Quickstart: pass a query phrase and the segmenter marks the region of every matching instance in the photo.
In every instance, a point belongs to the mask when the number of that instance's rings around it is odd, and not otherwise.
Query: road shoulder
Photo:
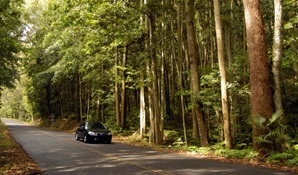
[[[35,161],[27,154],[19,143],[17,143],[5,125],[5,124],[0,121],[0,137],[1,141],[0,146],[0,175],[32,175],[42,175],[43,173],[37,165]]]

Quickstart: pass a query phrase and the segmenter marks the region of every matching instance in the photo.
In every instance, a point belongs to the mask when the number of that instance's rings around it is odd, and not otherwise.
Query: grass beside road
[[[0,121],[0,175],[37,175],[42,174],[41,170],[40,170],[35,162],[28,155],[18,143],[16,143],[14,139],[9,132],[4,124]]]

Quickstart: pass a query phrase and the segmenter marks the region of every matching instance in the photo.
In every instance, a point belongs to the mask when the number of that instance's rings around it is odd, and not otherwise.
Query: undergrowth
[[[0,141],[1,139],[0,146],[0,153],[5,149],[7,148],[15,145],[9,138],[8,133],[9,133],[6,128],[4,124],[0,121]]]
[[[250,148],[244,149],[238,150],[240,149],[228,149],[224,148],[223,144],[219,144],[221,143],[208,147],[190,146],[188,147],[188,151],[201,155],[211,155],[215,156],[228,158],[233,159],[252,159],[256,157],[257,155],[257,153],[251,149]]]
[[[294,146],[293,147],[291,150],[287,150],[283,152],[279,153],[280,152],[274,152],[270,154],[270,155],[266,160],[267,162],[272,163],[279,163],[294,167],[298,168],[298,144]]]
[[[15,145],[15,143],[11,141],[11,140],[8,134],[10,134],[9,133],[4,124],[0,121],[0,153],[1,158],[0,161],[0,174],[5,171],[11,168],[11,164],[5,161],[4,157],[6,154],[7,150],[10,150],[12,146],[13,148]]]
[[[235,149],[226,149],[224,143],[218,143],[208,147],[202,147],[198,146],[199,144],[193,140],[186,146],[184,141],[182,137],[179,137],[181,134],[175,131],[164,131],[164,145],[150,145],[148,142],[148,135],[144,139],[140,139],[138,132],[130,133],[126,131],[118,135],[122,136],[126,138],[125,142],[136,145],[149,147],[160,148],[164,148],[175,151],[186,151],[196,155],[210,157],[223,157],[229,159],[236,159],[257,160],[261,160],[265,162],[270,163],[286,165],[291,167],[298,168],[298,144],[291,147],[293,148],[280,153],[278,152],[274,152],[261,159],[258,156],[258,152],[254,151],[253,148],[245,143],[239,143],[233,147]]]

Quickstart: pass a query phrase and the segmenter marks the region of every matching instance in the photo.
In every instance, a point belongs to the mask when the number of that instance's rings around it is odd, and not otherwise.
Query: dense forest
[[[168,131],[175,131],[185,145],[195,145],[205,147],[221,143],[228,149],[250,147],[263,156],[275,151],[280,152],[291,149],[291,145],[298,144],[298,2],[294,0],[242,0],[159,0],[100,0],[96,1],[82,0],[28,0],[24,2],[17,0],[1,0],[0,9],[0,53],[1,117],[17,118],[29,121],[38,120],[48,122],[52,119],[63,119],[71,121],[96,120],[106,124],[116,132],[122,132],[126,130],[135,131],[150,144],[163,144]]]

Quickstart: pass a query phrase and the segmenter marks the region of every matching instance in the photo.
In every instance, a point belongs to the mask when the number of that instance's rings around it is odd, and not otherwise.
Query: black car
[[[78,140],[83,139],[83,140],[85,143],[93,141],[101,141],[109,143],[111,143],[112,139],[112,135],[111,131],[109,131],[107,127],[105,127],[102,123],[98,122],[82,122],[79,127],[76,131],[75,135],[75,139]]]

